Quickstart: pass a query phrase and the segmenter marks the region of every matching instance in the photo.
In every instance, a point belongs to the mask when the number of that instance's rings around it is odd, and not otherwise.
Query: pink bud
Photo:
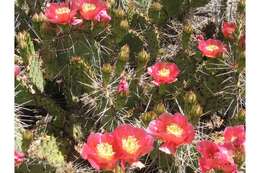
[[[73,17],[71,23],[71,25],[75,25],[73,26],[78,25],[79,25],[83,23],[83,20],[75,17]]]
[[[203,35],[200,35],[196,36],[196,39],[199,41],[205,40]]]
[[[20,66],[16,65],[15,64],[14,74],[15,72],[15,77],[17,77],[20,73],[21,71]]]
[[[25,158],[25,154],[21,152],[15,151],[14,155],[15,153],[15,166],[20,166],[24,160]]]
[[[119,83],[117,89],[118,92],[121,93],[127,93],[129,89],[129,86],[127,80],[124,78],[122,78]]]
[[[101,22],[107,23],[108,22],[111,20],[111,16],[108,15],[106,10],[102,10],[96,15],[95,19],[96,21]]]

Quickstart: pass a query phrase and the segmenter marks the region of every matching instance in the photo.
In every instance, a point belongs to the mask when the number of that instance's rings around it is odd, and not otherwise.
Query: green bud
[[[29,36],[29,34],[25,31],[21,32],[19,32],[16,37],[18,44],[18,45],[21,49],[25,49],[27,46],[27,40]]]
[[[184,97],[184,101],[188,103],[195,103],[197,101],[197,97],[195,93],[193,91],[189,91],[185,93]]]
[[[162,5],[158,2],[155,2],[151,4],[150,10],[154,11],[158,11],[157,12],[161,10],[162,9]]]
[[[111,74],[113,70],[113,67],[109,64],[104,64],[102,68],[102,72],[106,74]]]
[[[151,111],[152,112],[146,112],[141,115],[141,117],[140,117],[143,122],[148,123],[153,120],[157,118],[157,114],[155,112]]]
[[[203,110],[201,106],[198,104],[194,104],[196,105],[192,105],[191,112],[190,111],[191,115],[195,116],[199,116],[203,114]]]
[[[43,22],[47,20],[45,15],[41,12],[42,13],[37,14],[39,13],[35,13],[32,18],[33,23],[34,22],[38,22],[36,23],[41,22]]]
[[[239,125],[244,123],[245,121],[246,112],[245,109],[241,108],[238,113],[236,117],[235,115],[231,120],[231,124],[234,125]]]
[[[110,9],[111,7],[112,6],[115,4],[115,0],[107,0],[107,4]]]
[[[123,9],[116,9],[115,11],[114,9],[115,17],[122,18],[125,16],[125,13]]]
[[[40,27],[41,32],[44,33],[54,32],[55,28],[51,26],[48,22],[43,22]]]
[[[238,117],[245,118],[246,114],[246,110],[242,108],[241,108],[238,113]]]
[[[33,133],[31,131],[27,130],[26,129],[23,133],[23,139],[27,141],[31,141],[33,137]]]
[[[104,64],[102,68],[103,76],[104,85],[107,85],[108,84],[110,80],[111,74],[113,71],[113,67],[109,64]]]
[[[82,128],[81,128],[80,124],[74,124],[72,128],[74,129],[72,129],[73,133],[73,138],[77,141],[79,141],[83,139],[84,137],[82,132]]]
[[[32,21],[35,22],[39,22],[39,15],[36,13],[35,13],[32,18]]]
[[[193,28],[191,24],[189,23],[187,23],[184,27],[183,29],[184,33],[191,34],[192,34],[193,30]]]
[[[129,28],[129,24],[127,20],[122,20],[120,23],[120,28],[125,29],[123,30],[128,30]]]
[[[122,47],[121,47],[119,56],[119,60],[124,62],[128,61],[129,57],[129,51],[130,53],[129,46],[127,44],[125,45]]]
[[[150,54],[148,53],[143,49],[142,51],[138,53],[138,61],[142,63],[147,63],[150,59]]]
[[[166,109],[163,103],[160,103],[156,105],[153,110],[155,110],[153,111],[159,115],[167,111],[166,110]]]
[[[240,0],[238,4],[238,10],[240,13],[244,12],[246,4],[245,0]]]

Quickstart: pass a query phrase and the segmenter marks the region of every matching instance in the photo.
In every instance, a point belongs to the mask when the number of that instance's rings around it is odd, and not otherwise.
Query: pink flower
[[[177,79],[178,74],[179,76],[180,71],[176,64],[172,63],[169,63],[159,62],[150,67],[148,67],[148,74],[150,74],[153,78],[154,80],[151,82],[158,86],[162,84],[169,84],[175,82]]]
[[[213,39],[210,39],[206,40],[199,40],[198,48],[201,52],[203,56],[205,56],[209,58],[216,58],[222,56],[222,55],[226,50],[225,46],[221,41]]]
[[[77,11],[75,10],[71,10],[68,3],[49,3],[45,11],[45,15],[47,18],[49,22],[57,24],[70,24],[73,18],[76,15]]]
[[[226,127],[224,131],[224,140],[225,144],[224,145],[229,148],[233,150],[234,152],[239,151],[244,152],[245,133],[244,126],[242,125],[237,125],[239,126],[230,127]]]
[[[173,115],[169,113],[164,113],[160,115],[158,119],[151,121],[147,129],[147,132],[156,137],[164,142],[164,143],[160,148],[160,150],[166,153],[170,154],[174,154],[176,150],[180,145],[187,144],[191,143],[195,135],[195,132],[191,124],[188,122],[186,117],[179,113],[176,113]]]
[[[232,157],[233,155],[233,153],[229,150],[221,145],[217,144],[214,143],[210,141],[204,140],[205,141],[200,141],[197,146],[197,151],[200,152],[201,156],[199,160],[199,166],[201,170],[202,173],[207,173],[208,171],[215,170],[222,171],[225,173],[237,173],[237,167]]]
[[[131,164],[138,161],[140,157],[152,151],[153,147],[153,141],[154,143],[153,137],[148,134],[144,129],[135,127],[129,124],[119,125],[114,131],[113,133],[117,145],[116,150],[118,154],[119,158],[122,162],[123,166],[127,161],[130,165]]]
[[[72,8],[72,9],[76,9],[80,11],[81,16],[86,20],[90,20],[95,21],[107,23],[108,22],[112,19],[111,18],[107,13],[107,10],[108,8],[106,3],[102,0],[72,0],[71,4]]]
[[[116,167],[116,163],[118,160],[116,152],[116,147],[114,138],[112,134],[108,133],[100,134],[102,133],[91,133],[88,137],[86,142],[83,147],[81,155],[82,155],[82,158],[88,160],[93,167],[97,170],[103,169],[104,170],[112,170]]]

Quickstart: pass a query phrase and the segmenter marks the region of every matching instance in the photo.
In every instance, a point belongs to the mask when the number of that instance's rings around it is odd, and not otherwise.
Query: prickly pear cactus
[[[239,0],[231,6],[227,1],[215,0],[64,0],[54,1],[41,0],[36,3],[29,0],[17,0],[15,4],[16,29],[15,62],[20,72],[15,72],[16,128],[16,150],[24,154],[16,165],[16,172],[80,173],[101,171],[108,172],[164,172],[200,172],[203,168],[199,161],[203,159],[200,147],[205,141],[213,145],[226,141],[228,126],[234,126],[235,132],[241,130],[245,122],[245,2]],[[106,136],[108,132],[113,136],[116,129],[126,124],[142,130],[142,134],[150,135],[153,145],[148,149],[144,149],[135,155],[133,154],[136,148],[146,147],[131,134],[129,138],[123,138],[121,143],[114,144],[109,142],[97,144],[95,149],[90,149],[97,133]],[[224,171],[229,168],[244,172],[244,154],[241,146],[230,167],[222,166],[223,159],[218,167],[211,167],[209,171]],[[178,126],[181,120],[168,120],[177,123],[163,127],[166,134],[151,133],[159,121],[163,121],[168,115],[174,119],[182,115],[185,120]],[[123,157],[116,156],[121,145],[126,145],[132,155]],[[173,135],[173,141],[166,141],[172,138],[166,135]],[[129,133],[135,130],[127,130],[123,133]],[[134,160],[128,159],[134,155]],[[117,135],[114,140],[119,140]],[[167,145],[172,145],[170,150]]]

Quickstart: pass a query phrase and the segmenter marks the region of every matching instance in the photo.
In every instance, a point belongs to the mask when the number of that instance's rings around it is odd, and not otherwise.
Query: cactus
[[[155,140],[154,150],[149,154],[141,157],[140,160],[145,166],[126,164],[117,164],[113,172],[199,172],[197,144],[204,139],[211,139],[217,141],[222,138],[225,125],[240,125],[245,123],[245,46],[243,41],[245,29],[245,3],[241,0],[238,4],[237,11],[231,11],[224,2],[216,8],[207,0],[139,0],[134,1],[124,0],[116,1],[110,0],[106,1],[104,9],[90,20],[78,10],[76,15],[65,21],[58,21],[57,17],[51,20],[44,10],[49,7],[41,0],[35,4],[28,0],[17,0],[15,5],[17,21],[16,28],[15,63],[21,67],[21,72],[15,76],[15,85],[18,92],[15,96],[15,100],[17,108],[16,117],[16,149],[25,153],[27,157],[23,164],[16,168],[16,172],[54,172],[58,173],[95,172],[93,165],[83,160],[82,151],[83,144],[87,142],[86,136],[95,132],[112,132],[118,126],[122,124],[131,124],[137,127],[146,128],[163,114],[179,112],[185,116],[195,129],[195,136],[192,142],[179,146],[176,150],[174,155],[167,155],[158,149],[164,143],[159,140]],[[219,57],[208,57],[198,48],[198,44],[208,39],[216,39],[225,44],[226,52]],[[237,26],[232,39],[225,38],[221,30],[222,25],[218,22],[223,18],[222,13],[225,19],[229,19],[228,14],[232,14],[235,19]],[[178,66],[173,73],[171,68],[153,69],[153,65],[165,63]],[[23,110],[29,108],[45,110],[43,115],[32,111],[30,115],[23,115]],[[23,121],[30,120],[31,116],[37,120],[29,126],[24,126]],[[178,75],[172,79],[167,78],[168,74],[174,75],[178,70]],[[244,158],[237,158],[240,165]],[[173,132],[178,131],[177,127],[173,126]],[[69,4],[76,0],[68,0]],[[69,11],[64,8],[61,12]],[[222,131],[218,135],[215,131]]]
[[[63,155],[59,148],[59,146],[55,138],[56,137],[45,135],[35,140],[31,145],[31,146],[28,151],[29,155],[33,158],[35,158],[45,160],[49,163],[48,164],[54,167],[60,167],[64,165],[65,164],[65,160]]]

